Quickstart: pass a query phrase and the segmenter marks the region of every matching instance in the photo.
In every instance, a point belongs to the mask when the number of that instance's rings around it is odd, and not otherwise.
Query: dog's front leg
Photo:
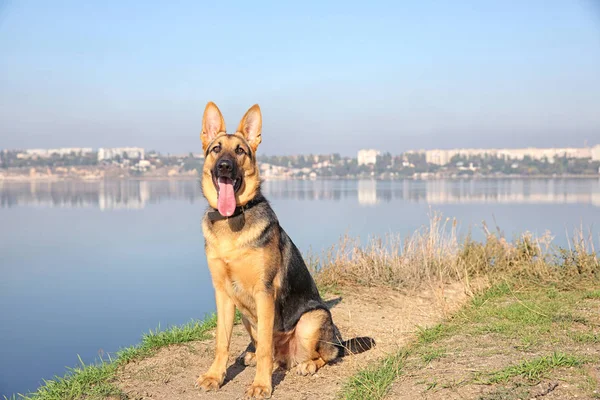
[[[257,368],[254,381],[246,391],[246,396],[252,398],[271,398],[272,388],[273,356],[273,340],[274,318],[274,299],[272,295],[266,291],[260,291],[255,297],[256,308],[257,312],[257,332],[256,355]]]
[[[235,311],[235,307],[234,303],[225,290],[221,287],[215,287],[215,292],[217,312],[216,347],[214,360],[209,370],[198,378],[197,385],[204,390],[216,390],[221,386],[225,378],[228,358],[230,341],[234,322]]]

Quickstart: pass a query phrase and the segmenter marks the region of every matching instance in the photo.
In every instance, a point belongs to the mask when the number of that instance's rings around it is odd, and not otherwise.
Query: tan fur
[[[243,229],[234,229],[228,219],[212,221],[205,217],[202,225],[206,243],[206,255],[215,291],[217,307],[217,320],[215,360],[207,373],[198,378],[198,385],[205,390],[217,389],[224,381],[235,308],[239,309],[243,316],[242,320],[255,346],[256,352],[248,351],[243,358],[245,365],[257,365],[255,379],[246,392],[247,397],[260,398],[270,397],[272,389],[271,380],[275,358],[280,365],[288,368],[297,364],[299,373],[312,374],[334,356],[333,352],[321,354],[318,350],[322,325],[332,321],[325,310],[316,310],[304,314],[292,332],[274,332],[275,302],[281,289],[282,261],[278,234],[263,247],[252,246],[268,224],[268,220],[253,217],[247,214]],[[255,152],[262,139],[261,135],[262,121],[259,105],[252,106],[241,120],[237,132],[231,135],[225,134],[225,122],[217,106],[208,102],[204,113],[202,138],[203,148],[207,153],[203,169],[202,190],[210,206],[217,209],[218,193],[212,178],[212,171],[216,161],[225,152],[229,153],[243,173],[242,185],[236,193],[237,206],[245,205],[258,194],[260,181]],[[240,145],[248,154],[236,154],[235,150]],[[221,146],[218,154],[211,150],[216,146]]]

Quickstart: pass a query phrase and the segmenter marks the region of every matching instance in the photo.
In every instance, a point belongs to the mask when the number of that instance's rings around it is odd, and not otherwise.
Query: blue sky
[[[223,111],[230,133],[251,104],[260,103],[263,113],[263,154],[330,153],[354,154],[359,148],[372,147],[397,153],[414,148],[558,146],[600,143],[600,4],[596,0],[348,1],[257,2],[149,1],[66,1],[0,0],[0,148],[75,146],[142,146],[168,152],[199,151],[202,112],[207,100],[215,101]]]

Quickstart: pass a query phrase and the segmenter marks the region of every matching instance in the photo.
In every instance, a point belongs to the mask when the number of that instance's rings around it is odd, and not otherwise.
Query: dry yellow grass
[[[442,278],[460,278],[464,273],[456,268],[459,246],[456,233],[456,220],[444,219],[439,215],[433,215],[429,224],[406,238],[396,234],[389,234],[384,237],[374,237],[369,239],[364,247],[360,244],[360,239],[343,236],[338,244],[333,246],[320,256],[309,256],[309,264],[313,270],[320,286],[326,286],[353,283],[372,286],[383,285],[399,288],[415,287],[425,282]]]
[[[384,285],[400,289],[411,289],[440,282],[463,281],[468,289],[472,279],[482,277],[490,280],[499,279],[530,279],[568,283],[570,278],[579,279],[583,275],[597,276],[600,272],[600,263],[596,254],[591,234],[585,236],[582,229],[576,230],[566,249],[553,245],[553,238],[549,232],[539,238],[528,232],[509,242],[498,232],[491,232],[484,223],[483,229],[487,238],[482,242],[474,241],[468,236],[463,240],[458,239],[456,219],[443,218],[440,214],[433,214],[428,225],[405,238],[395,234],[370,238],[363,247],[359,239],[343,236],[338,244],[332,247],[319,256],[313,254],[306,257],[320,287],[341,286],[351,284],[374,286]]]

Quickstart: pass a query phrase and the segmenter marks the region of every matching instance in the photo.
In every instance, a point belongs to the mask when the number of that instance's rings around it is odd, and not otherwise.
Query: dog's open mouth
[[[226,217],[228,217],[234,214],[236,206],[236,200],[235,195],[241,186],[242,180],[241,178],[232,179],[225,177],[220,177],[216,178],[213,174],[213,182],[217,190],[218,196],[217,207],[220,214]]]

